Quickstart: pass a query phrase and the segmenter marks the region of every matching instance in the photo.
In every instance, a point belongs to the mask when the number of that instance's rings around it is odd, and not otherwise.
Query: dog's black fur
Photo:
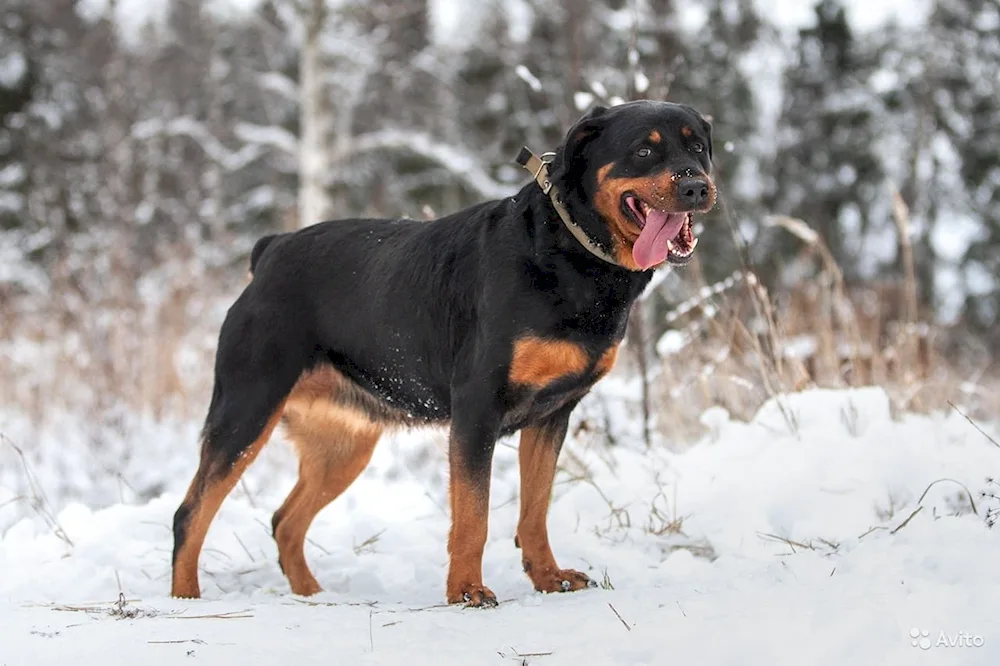
[[[496,439],[525,427],[548,431],[556,456],[572,409],[609,367],[599,361],[623,339],[630,309],[654,272],[612,265],[592,255],[570,234],[537,184],[529,181],[516,196],[484,203],[434,221],[358,219],[322,222],[299,231],[261,238],[251,253],[252,280],[229,311],[219,337],[214,389],[203,433],[202,465],[175,520],[175,595],[197,596],[197,586],[178,584],[177,559],[202,493],[247,453],[306,372],[332,367],[350,388],[329,396],[331,402],[361,414],[380,426],[450,423],[452,471],[478,493],[488,493],[491,460]],[[599,169],[605,179],[664,179],[674,173],[709,178],[711,151],[711,127],[695,110],[681,105],[644,101],[591,111],[569,131],[551,166],[551,175],[572,218],[601,246],[611,251],[620,243],[607,216],[593,204],[608,180],[598,182]],[[519,376],[538,377],[525,384],[512,375],[517,342],[529,338],[539,343]],[[573,362],[575,351],[561,361],[537,355],[555,343],[569,343],[587,362]],[[449,601],[458,594],[488,603],[490,595],[472,596],[467,588],[482,581],[452,581],[449,576]],[[539,369],[565,361],[565,372]],[[650,148],[651,155],[637,156],[640,146]]]

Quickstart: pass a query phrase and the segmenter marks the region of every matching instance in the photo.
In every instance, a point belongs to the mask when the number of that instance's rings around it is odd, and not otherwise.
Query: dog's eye
[[[704,144],[700,142],[696,142],[692,144],[692,149],[697,153],[702,153],[704,150]]]
[[[636,155],[641,158],[647,157],[651,154],[651,150],[647,147],[643,147],[636,150]]]

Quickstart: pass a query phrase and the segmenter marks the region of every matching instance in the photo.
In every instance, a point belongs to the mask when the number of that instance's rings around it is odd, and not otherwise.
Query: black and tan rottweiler
[[[497,597],[482,581],[481,564],[486,539],[492,455],[497,438],[520,431],[520,515],[516,536],[524,569],[537,591],[573,591],[593,585],[586,574],[559,568],[550,548],[546,520],[554,473],[571,412],[585,394],[613,366],[631,307],[659,266],[686,263],[696,246],[690,214],[712,208],[716,192],[711,177],[711,125],[690,106],[639,100],[610,108],[596,107],[568,131],[564,142],[547,162],[524,150],[518,161],[536,177],[514,196],[477,205],[434,221],[357,219],[332,221],[260,240],[252,255],[252,280],[227,313],[218,342],[213,393],[202,435],[200,466],[174,519],[173,596],[199,597],[198,559],[208,528],[220,505],[281,422],[300,455],[299,480],[272,520],[280,563],[294,593],[307,596],[321,590],[304,559],[304,538],[315,515],[348,488],[365,468],[382,433],[391,428],[431,424],[448,425],[451,519],[446,600],[476,606],[495,606]]]

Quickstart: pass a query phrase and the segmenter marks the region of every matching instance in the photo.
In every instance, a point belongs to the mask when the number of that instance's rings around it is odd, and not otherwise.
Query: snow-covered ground
[[[493,508],[483,576],[502,601],[498,610],[469,610],[443,606],[447,519],[441,434],[430,432],[399,436],[383,443],[366,475],[314,523],[306,553],[326,592],[308,600],[290,596],[269,531],[270,514],[293,481],[291,455],[278,443],[224,506],[208,537],[202,560],[203,601],[168,599],[172,515],[196,460],[194,442],[150,443],[152,464],[178,478],[150,502],[115,504],[94,511],[77,502],[52,511],[65,540],[39,514],[12,521],[11,503],[0,546],[0,664],[194,663],[455,664],[892,664],[1000,664],[1000,534],[986,527],[987,513],[998,504],[979,495],[1000,472],[1000,449],[959,414],[894,417],[881,389],[806,392],[766,404],[751,423],[734,422],[720,409],[704,414],[708,436],[681,454],[622,444],[615,451],[569,442],[550,517],[553,546],[561,565],[588,571],[603,587],[567,595],[542,595],[532,592],[511,539],[517,516],[516,452],[511,441],[499,447],[494,471]],[[55,481],[36,469],[37,484]]]

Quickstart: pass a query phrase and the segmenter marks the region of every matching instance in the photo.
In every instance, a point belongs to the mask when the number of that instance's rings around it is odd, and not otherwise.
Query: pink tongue
[[[665,261],[668,254],[667,241],[672,240],[677,236],[681,229],[686,217],[685,213],[668,213],[657,210],[650,210],[647,216],[639,237],[634,244],[632,252],[633,258],[638,266],[644,270]]]

